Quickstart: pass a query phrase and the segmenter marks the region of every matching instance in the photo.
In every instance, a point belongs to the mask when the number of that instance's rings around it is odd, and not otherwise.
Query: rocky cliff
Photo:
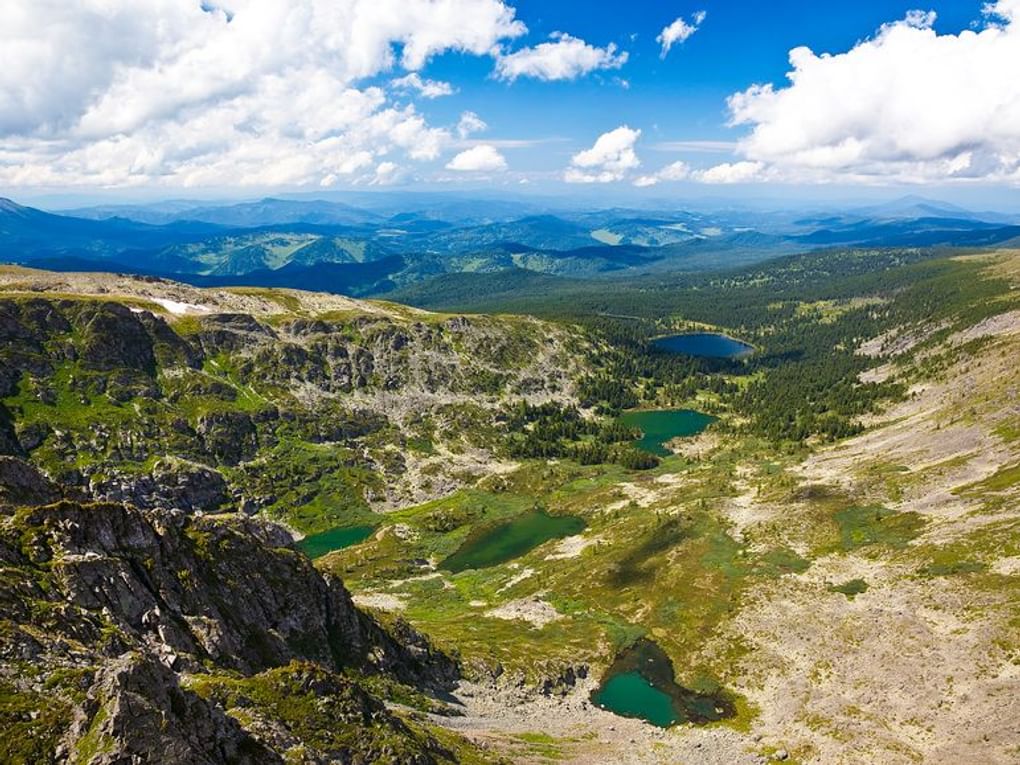
[[[317,571],[280,527],[238,514],[191,515],[179,510],[140,510],[129,505],[64,499],[42,506],[21,503],[58,498],[63,491],[25,462],[7,457],[0,462],[5,484],[0,532],[0,724],[16,734],[0,741],[0,760],[7,762],[279,762],[300,746],[304,762],[435,762],[454,757],[425,732],[412,730],[363,687],[359,678],[377,678],[431,691],[445,689],[458,677],[455,663],[405,624],[389,632],[354,606],[341,582]],[[293,717],[294,708],[310,704],[334,724],[317,731]]]

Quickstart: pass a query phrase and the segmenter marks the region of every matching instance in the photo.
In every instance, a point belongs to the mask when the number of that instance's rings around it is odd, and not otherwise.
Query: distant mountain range
[[[91,207],[54,214],[0,198],[0,260],[62,270],[113,271],[162,276],[202,286],[235,285],[294,287],[359,295],[375,294],[452,274],[524,272],[574,279],[610,278],[614,276],[730,268],[820,247],[990,246],[1020,240],[1020,218],[998,213],[978,213],[920,197],[907,197],[887,204],[795,216],[731,210],[713,213],[672,209],[558,210],[512,200],[503,202],[443,195],[359,196],[364,207],[334,200],[273,198],[225,204],[177,200],[148,205]]]

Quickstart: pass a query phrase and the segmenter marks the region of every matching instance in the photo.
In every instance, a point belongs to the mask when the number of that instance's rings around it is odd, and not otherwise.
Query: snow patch
[[[207,306],[177,301],[165,298],[151,297],[150,300],[158,304],[170,313],[175,315],[204,314],[211,312],[211,308]]]

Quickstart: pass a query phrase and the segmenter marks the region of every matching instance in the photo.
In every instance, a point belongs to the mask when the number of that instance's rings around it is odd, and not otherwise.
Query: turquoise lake
[[[580,533],[586,525],[584,520],[575,516],[553,516],[536,510],[524,513],[511,520],[480,530],[468,537],[458,550],[443,561],[440,567],[455,573],[469,569],[484,568],[502,563],[523,555],[548,540],[565,537]]]
[[[681,334],[659,338],[652,342],[655,347],[669,352],[699,357],[712,358],[738,359],[751,355],[754,351],[754,347],[748,344],[723,334],[702,332]]]
[[[607,680],[592,699],[599,706],[621,716],[640,718],[660,727],[667,727],[679,721],[670,696],[656,688],[638,672],[626,672],[614,675]]]
[[[698,435],[716,419],[711,416],[694,410],[680,409],[678,410],[649,410],[625,412],[620,417],[621,421],[628,426],[639,429],[643,435],[634,443],[638,448],[659,456],[668,456],[672,453],[663,445],[674,438]]]
[[[317,534],[306,537],[298,542],[298,547],[311,558],[317,558],[334,551],[346,548],[359,543],[371,536],[375,529],[371,526],[357,526],[353,527],[339,527]]]
[[[675,683],[672,663],[659,646],[646,639],[641,639],[618,656],[591,698],[596,705],[621,716],[638,718],[663,728],[682,722],[701,724],[731,717],[735,714],[735,706],[722,690],[712,693],[697,692]]]

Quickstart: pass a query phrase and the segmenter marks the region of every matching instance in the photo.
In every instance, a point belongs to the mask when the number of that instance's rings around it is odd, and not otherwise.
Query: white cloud
[[[691,170],[687,163],[680,161],[676,161],[662,168],[654,174],[641,176],[634,180],[634,185],[640,187],[647,187],[655,185],[662,181],[682,181],[688,179],[691,175]]]
[[[748,183],[767,179],[766,168],[763,162],[745,161],[730,163],[723,163],[704,170],[694,172],[692,176],[703,183],[714,184]]]
[[[553,33],[551,42],[547,42],[506,55],[502,55],[497,59],[496,74],[499,78],[511,81],[523,76],[549,81],[554,80],[572,80],[596,70],[619,69],[626,63],[628,56],[626,51],[617,52],[616,44],[611,43],[604,48],[597,47],[564,33]]]
[[[396,163],[389,161],[383,161],[376,166],[374,175],[368,182],[373,185],[391,185],[401,180],[404,175],[403,169]]]
[[[463,151],[458,154],[446,165],[446,169],[464,172],[496,172],[506,170],[508,165],[502,154],[494,146],[482,144]]]
[[[478,115],[470,111],[466,111],[461,114],[457,127],[457,132],[460,138],[464,139],[477,132],[481,132],[486,130],[488,126]]]
[[[412,72],[405,76],[392,80],[390,84],[394,89],[405,91],[415,91],[425,98],[430,99],[451,95],[455,92],[450,83],[423,78],[416,72]]]
[[[579,152],[572,157],[571,166],[565,171],[564,180],[571,183],[607,183],[621,180],[630,172],[641,165],[634,149],[635,144],[642,132],[624,125],[599,136],[592,148]]]
[[[157,0],[5,0],[0,6],[0,181],[4,185],[285,185],[316,184],[349,177],[355,180],[398,153],[412,160],[434,159],[454,140],[449,130],[429,125],[414,107],[394,104],[380,87],[364,87],[363,80],[391,71],[396,65],[413,74],[442,51],[496,56],[500,44],[527,31],[503,0],[230,0],[222,11],[207,3]]]
[[[940,35],[933,29],[934,13],[911,12],[905,19],[883,26],[872,39],[864,40],[845,53],[819,56],[804,46],[790,51],[792,69],[787,87],[756,85],[729,98],[732,124],[752,126],[750,134],[739,142],[738,150],[748,161],[766,164],[772,177],[803,181],[847,180],[860,182],[969,180],[1014,181],[1020,177],[1020,67],[1020,0],[1003,0],[985,7],[986,23],[980,29]],[[734,166],[718,175],[730,175]]]
[[[674,44],[679,43],[681,44],[691,37],[700,27],[708,14],[704,11],[694,13],[689,24],[681,16],[664,28],[656,40],[661,46],[661,58],[665,58]]]

